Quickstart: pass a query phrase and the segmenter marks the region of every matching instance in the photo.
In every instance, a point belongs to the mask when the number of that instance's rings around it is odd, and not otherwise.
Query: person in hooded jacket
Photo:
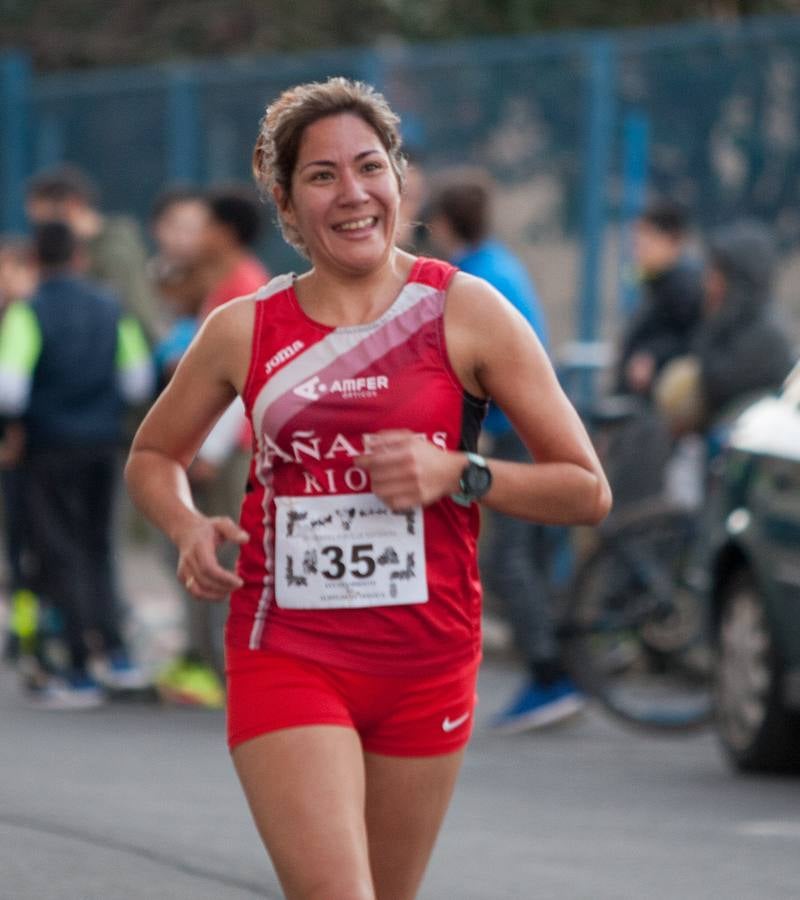
[[[716,230],[708,241],[703,316],[693,335],[690,353],[673,360],[661,373],[654,391],[656,404],[669,421],[673,434],[699,433],[708,434],[722,422],[729,422],[743,406],[760,394],[779,387],[792,366],[793,352],[784,332],[772,311],[772,287],[776,262],[776,251],[771,233],[762,223],[742,220]]]
[[[654,390],[655,403],[668,422],[676,441],[665,474],[665,491],[670,500],[694,509],[703,502],[706,465],[724,443],[729,425],[747,404],[765,392],[778,388],[792,367],[793,351],[771,308],[776,253],[771,234],[764,225],[751,221],[740,221],[717,230],[709,239],[703,317],[694,333],[691,354],[673,360],[661,374]]]
[[[708,426],[756,394],[779,387],[792,366],[793,354],[784,330],[773,316],[771,308],[772,290],[777,257],[772,234],[763,224],[752,221],[740,221],[716,231],[709,240],[703,319],[693,338],[693,351],[699,367],[699,391],[702,404],[702,425]]]

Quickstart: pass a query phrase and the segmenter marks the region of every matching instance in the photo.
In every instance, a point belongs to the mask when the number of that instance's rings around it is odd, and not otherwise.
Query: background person
[[[30,546],[26,536],[26,494],[22,464],[25,444],[25,433],[20,421],[0,421],[0,485],[2,489],[2,506],[4,541],[9,573],[9,631],[2,651],[8,659],[16,659],[22,654],[35,654],[39,615],[38,600],[31,591],[31,569]],[[35,291],[38,279],[38,271],[29,240],[20,237],[9,236],[0,238],[0,324],[7,309],[16,303],[28,301]]]
[[[607,486],[583,427],[561,391],[541,346],[523,318],[489,286],[438,261],[415,258],[394,247],[403,174],[396,119],[381,96],[366,86],[339,78],[288,90],[266,111],[253,158],[257,179],[275,201],[285,235],[311,259],[312,269],[298,278],[283,275],[252,297],[227,305],[209,318],[139,431],[128,464],[128,482],[135,500],[180,548],[179,574],[198,598],[219,599],[234,589],[226,634],[229,734],[233,758],[261,834],[288,897],[363,900],[414,897],[450,798],[471,726],[480,642],[480,592],[475,555],[478,519],[477,500],[512,514],[556,522],[599,520],[610,506]],[[240,523],[205,516],[194,507],[186,471],[208,428],[237,394],[243,395],[259,441]],[[538,461],[536,466],[472,457],[487,395],[494,396],[515,422]],[[219,565],[214,550],[225,539],[242,544],[236,576]],[[532,403],[521,388],[538,384]],[[322,536],[322,546],[305,538],[306,532]],[[371,541],[353,540],[353,527]]]
[[[148,269],[153,291],[160,301],[166,328],[152,350],[161,388],[168,381],[197,330],[199,313],[209,287],[209,280],[203,264],[203,238],[210,214],[204,193],[193,188],[177,187],[167,189],[160,194],[153,205],[150,218],[151,234],[156,247],[156,254],[149,260]]]
[[[263,229],[263,216],[256,196],[251,189],[242,185],[230,185],[212,189],[206,196],[209,213],[201,238],[201,254],[207,277],[207,294],[200,308],[199,321],[203,322],[211,312],[232,300],[256,292],[270,280],[269,272],[254,252],[253,248]],[[216,425],[198,453],[189,474],[192,483],[206,494],[205,504],[211,514],[237,515],[248,473],[252,436],[241,402],[236,400]]]
[[[696,431],[708,434],[730,422],[741,409],[757,395],[779,387],[793,365],[794,357],[784,329],[773,316],[772,293],[777,257],[774,240],[767,226],[755,221],[739,221],[713,231],[708,241],[703,317],[695,332],[689,354],[673,361],[664,371],[656,390],[658,402],[677,434]]]
[[[263,216],[258,200],[252,189],[242,184],[215,187],[203,196],[206,213],[198,234],[196,251],[205,292],[197,313],[197,327],[218,307],[238,297],[252,294],[268,282],[270,275],[253,250],[262,230]],[[189,470],[195,503],[207,515],[237,517],[248,476],[251,451],[251,434],[242,404],[237,399],[217,422],[199,450]],[[197,604],[189,592],[184,591],[187,616],[187,651],[158,675],[157,686],[162,696],[170,700],[215,708],[223,706],[224,692],[221,677],[223,666],[222,634],[226,610],[225,605]],[[222,561],[227,565],[235,563],[235,547],[221,548]]]
[[[161,323],[157,303],[147,278],[147,252],[139,224],[129,216],[104,214],[100,208],[98,191],[88,175],[76,166],[66,164],[37,173],[28,183],[26,193],[26,213],[32,225],[60,221],[67,223],[75,234],[87,256],[87,276],[104,285],[116,294],[125,314],[136,319],[151,343],[158,335]]]
[[[24,520],[23,510],[24,490],[20,465],[24,450],[24,430],[19,422],[4,423],[0,448],[0,478],[2,482],[6,546],[8,558],[12,592],[23,587],[25,582],[23,570]],[[16,303],[28,301],[35,292],[38,280],[38,271],[30,242],[26,239],[18,237],[0,238],[0,323],[7,309]]]
[[[618,509],[664,496],[681,503],[671,472],[673,437],[664,418],[653,403],[653,391],[661,373],[670,361],[689,353],[694,332],[700,321],[703,299],[702,264],[689,254],[689,225],[686,209],[670,200],[659,200],[649,206],[637,223],[634,236],[635,258],[641,274],[641,300],[623,331],[614,377],[613,396],[601,401],[594,412],[602,422],[605,415],[609,419],[598,432],[597,442],[603,445],[602,455]]]
[[[150,265],[151,276],[173,320],[167,333],[153,350],[162,389],[168,382],[204,318],[217,307],[239,296],[251,294],[269,280],[269,274],[252,249],[261,231],[263,216],[252,190],[239,184],[201,192],[186,188],[170,189],[157,199],[150,221],[158,252]],[[185,650],[157,675],[156,685],[162,698],[171,702],[218,708],[224,704],[224,692],[220,676],[222,669],[222,630],[225,608],[196,603],[189,592],[184,591],[186,642]],[[233,405],[216,425],[196,456],[190,471],[196,504],[209,515],[237,516],[249,467],[250,435],[241,403]],[[170,549],[169,561],[178,563]]]
[[[700,319],[703,295],[702,280],[702,266],[688,254],[689,223],[685,208],[675,203],[663,200],[648,207],[637,223],[634,236],[634,254],[642,279],[642,297],[622,336],[616,378],[616,390],[620,393],[649,397],[656,377],[666,363],[688,351],[693,331]]]
[[[524,686],[492,722],[495,729],[511,733],[550,724],[575,714],[584,702],[565,672],[557,639],[551,578],[553,549],[565,537],[558,530],[489,510],[491,529],[488,551],[480,569],[491,591],[501,599],[506,609],[515,644],[529,671]],[[448,173],[432,195],[428,207],[428,227],[433,246],[462,271],[485,280],[508,299],[534,329],[545,350],[549,342],[543,310],[531,280],[520,260],[503,244],[492,236],[492,182],[482,170],[461,170]],[[494,458],[520,462],[531,460],[527,449],[500,408],[492,402],[482,428],[491,440],[491,453]],[[527,397],[534,386],[524,386]]]
[[[397,246],[411,253],[418,252],[426,240],[426,231],[421,217],[428,193],[428,180],[421,154],[405,150],[406,168],[404,188],[401,200],[397,238]]]
[[[200,312],[201,320],[222,304],[255,291],[269,280],[269,273],[255,253],[253,248],[263,229],[263,216],[256,197],[250,188],[240,185],[214,187],[206,196],[209,212],[201,238],[203,262],[209,273],[209,290]]]
[[[7,311],[0,332],[0,414],[21,419],[25,429],[25,485],[30,513],[27,518],[35,557],[46,562],[39,573],[43,593],[62,615],[69,668],[62,678],[52,677],[37,694],[37,703],[46,708],[85,708],[102,703],[103,694],[89,671],[90,654],[100,651],[106,659],[104,677],[109,687],[143,687],[144,676],[130,661],[121,628],[112,543],[112,513],[118,446],[122,436],[122,416],[126,402],[141,402],[151,395],[153,378],[144,337],[134,320],[123,318],[116,299],[76,273],[79,257],[76,237],[64,222],[40,224],[33,237],[41,281],[30,303],[15,302]]]
[[[208,312],[241,294],[249,294],[269,280],[267,272],[250,248],[259,235],[262,214],[251,192],[239,186],[207,193],[188,189],[167,190],[156,202],[151,221],[158,254],[150,263],[155,283],[173,317],[172,326],[154,350],[161,388],[166,386]],[[221,637],[224,609],[196,603],[189,592],[184,591],[186,645],[182,653],[159,672],[155,683],[163,700],[218,709],[224,702]],[[248,453],[239,447],[241,441],[249,446],[243,409],[234,407],[223,417],[196,456],[191,475],[196,502],[207,514],[237,515],[247,475]],[[172,565],[178,562],[171,544],[168,556]]]
[[[201,311],[210,287],[209,267],[204,257],[204,241],[210,218],[209,204],[203,191],[177,186],[166,190],[155,201],[151,215],[151,230],[157,253],[149,262],[149,271],[155,291],[162,303],[168,328],[154,348],[153,355],[160,391],[166,386],[199,328]],[[184,646],[181,653],[156,674],[155,684],[161,698],[168,702],[219,709],[224,704],[224,691],[217,669],[220,665],[214,632],[220,629],[219,617],[213,618],[209,607],[198,605],[181,584],[184,612]],[[173,569],[177,562],[173,544],[167,543],[165,557]]]

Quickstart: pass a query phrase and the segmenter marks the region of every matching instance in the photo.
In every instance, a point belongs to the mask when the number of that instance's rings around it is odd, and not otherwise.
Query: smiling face
[[[392,167],[386,150],[376,132],[359,116],[349,112],[318,119],[304,130],[292,179],[290,196],[279,185],[275,189],[276,202],[283,218],[300,232],[313,265],[353,274],[363,274],[380,266],[389,256],[394,245],[400,194],[398,179]]]

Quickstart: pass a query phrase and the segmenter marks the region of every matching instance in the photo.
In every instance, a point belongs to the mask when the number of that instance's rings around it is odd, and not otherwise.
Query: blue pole
[[[378,50],[365,50],[362,55],[359,67],[360,71],[360,76],[366,83],[371,85],[379,91],[383,91],[387,67],[387,61],[384,57],[384,53]]]
[[[63,119],[53,112],[44,112],[40,111],[33,140],[34,144],[33,150],[34,170],[45,169],[58,165],[64,159],[65,151],[65,136]]]
[[[168,78],[168,101],[166,107],[166,163],[167,181],[173,182],[194,183],[198,180],[200,167],[199,162],[200,135],[196,77],[189,69],[181,67],[170,70]]]
[[[577,329],[579,342],[590,342],[596,340],[600,308],[604,234],[606,221],[606,190],[613,140],[614,112],[614,47],[610,37],[598,37],[588,43],[587,131],[585,148],[583,206],[583,256],[581,269]],[[581,405],[590,406],[593,394],[592,371],[585,370],[579,379],[578,398]]]
[[[19,51],[0,54],[0,226],[3,231],[20,232],[25,229],[24,198],[24,186],[28,171],[27,141],[30,104],[31,68],[29,58]]]
[[[582,264],[578,329],[578,339],[586,341],[595,339],[597,331],[606,211],[606,192],[613,137],[614,103],[613,45],[608,37],[594,39],[589,45],[589,80],[587,98],[587,131],[584,168],[584,180],[583,233],[584,251]]]
[[[630,111],[623,121],[623,187],[621,211],[621,236],[619,282],[620,312],[625,319],[634,311],[639,299],[639,285],[633,245],[633,232],[635,220],[641,215],[644,207],[647,183],[649,144],[649,119],[642,111]]]

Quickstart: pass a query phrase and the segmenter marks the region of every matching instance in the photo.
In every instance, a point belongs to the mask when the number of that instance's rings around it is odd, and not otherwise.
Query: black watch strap
[[[459,483],[460,490],[451,495],[451,499],[459,505],[468,506],[475,502],[485,495],[491,486],[492,480],[491,472],[485,459],[476,453],[466,452],[468,463],[462,471]]]

